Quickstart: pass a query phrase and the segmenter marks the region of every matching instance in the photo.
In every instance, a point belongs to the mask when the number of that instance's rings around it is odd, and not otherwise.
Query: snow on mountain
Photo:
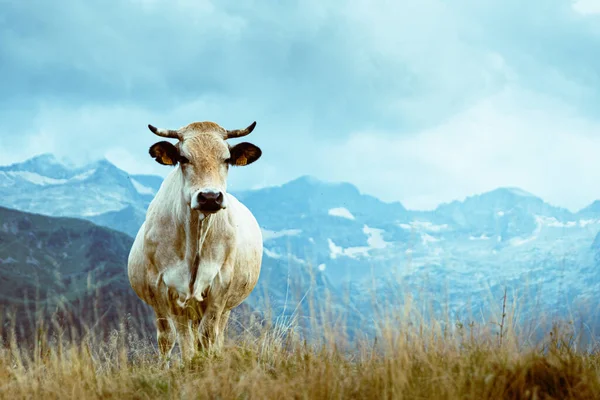
[[[468,238],[471,240],[488,240],[491,238],[483,234],[477,237],[473,236],[471,236]]]
[[[66,183],[73,182],[84,181],[90,176],[94,174],[95,170],[93,169],[74,176],[67,179],[59,179],[41,175],[39,173],[27,171],[10,171],[12,170],[4,171],[0,171],[0,176],[5,185],[11,183],[13,184],[20,181],[29,183],[40,186],[59,185],[68,184]]]
[[[0,205],[23,211],[38,213],[54,216],[67,216],[84,218],[102,224],[104,220],[110,219],[109,214],[128,209],[135,210],[135,224],[139,223],[139,214],[143,215],[156,190],[141,182],[137,177],[133,178],[106,160],[100,160],[79,168],[63,164],[51,155],[45,154],[20,163],[0,167]],[[120,223],[121,230],[130,234],[136,227]]]
[[[368,227],[370,226],[364,225],[363,232],[368,235],[367,243],[371,249],[380,249],[385,248],[388,244],[383,238],[383,234],[385,231],[381,229],[373,228]]]
[[[68,179],[57,179],[41,175],[34,172],[22,171],[0,171],[0,176],[3,176],[13,182],[19,180],[23,180],[35,185],[53,185],[68,183]]]
[[[366,237],[366,246],[360,246],[344,248],[337,246],[331,238],[328,238],[328,244],[330,251],[330,258],[335,259],[341,256],[344,256],[356,259],[360,257],[370,257],[370,250],[383,249],[390,243],[385,242],[382,235],[383,229],[371,228],[366,225],[365,224],[362,230]]]
[[[403,223],[399,224],[400,227],[407,230],[411,230],[413,229],[426,231],[433,232],[440,232],[448,229],[449,228],[448,224],[437,225],[429,221],[414,220],[408,223]]]
[[[532,194],[517,188],[501,188],[442,205],[430,212],[406,210],[400,203],[388,203],[362,193],[351,184],[323,182],[311,177],[301,177],[284,185],[234,193],[255,215],[261,226],[264,244],[263,271],[261,275],[261,287],[249,300],[256,302],[266,292],[278,308],[286,295],[286,286],[293,282],[305,291],[316,273],[319,290],[338,291],[350,283],[352,290],[352,307],[366,315],[372,312],[372,297],[368,292],[374,289],[378,299],[390,305],[407,294],[439,298],[442,294],[455,312],[462,312],[469,304],[484,307],[490,294],[496,295],[501,288],[509,287],[524,295],[533,296],[535,287],[545,308],[561,311],[570,300],[582,301],[600,291],[600,201],[577,213],[551,205]],[[0,206],[49,215],[81,217],[134,236],[143,221],[146,208],[161,185],[162,178],[148,175],[130,175],[103,159],[80,168],[69,167],[48,154],[21,163],[0,167]],[[404,286],[395,286],[398,281]]]
[[[328,215],[340,217],[345,218],[352,220],[355,220],[355,218],[349,210],[343,207],[336,207],[338,208],[333,208],[328,210]]]
[[[45,177],[57,179],[67,179],[75,175],[73,168],[60,161],[53,154],[43,154],[34,157],[23,162],[5,166],[0,166],[0,171],[25,171]]]
[[[136,183],[143,186],[148,189],[141,189],[144,191],[152,191],[154,195],[159,190],[163,180],[163,178],[159,176],[151,175],[131,175],[131,179],[135,181],[134,186]]]
[[[299,235],[302,231],[298,229],[289,229],[278,231],[273,231],[266,229],[262,229],[263,241],[267,242],[266,241],[283,237],[288,236],[294,236]]]
[[[152,188],[144,185],[135,179],[131,179],[131,181],[134,187],[137,191],[139,193],[143,195],[150,195],[154,196],[157,192]]]
[[[330,253],[330,258],[335,259],[340,256],[344,256],[356,259],[360,256],[366,257],[368,254],[369,247],[364,246],[358,247],[353,247],[343,248],[336,245],[329,237],[328,242]]]
[[[516,196],[527,197],[535,198],[536,196],[526,191],[519,188],[513,187],[509,187],[505,188],[501,188],[500,190],[503,190],[512,194]]]

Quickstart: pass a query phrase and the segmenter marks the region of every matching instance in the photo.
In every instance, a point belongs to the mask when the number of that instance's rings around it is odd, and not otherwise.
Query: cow
[[[163,182],[148,208],[145,220],[137,233],[128,258],[128,275],[131,286],[137,295],[155,311],[158,348],[162,357],[167,361],[177,340],[184,360],[190,360],[198,349],[220,349],[223,345],[224,334],[231,310],[241,304],[255,288],[260,273],[263,249],[262,234],[257,221],[249,209],[227,191],[228,166],[246,166],[258,160],[262,154],[260,148],[246,141],[232,146],[225,140],[246,136],[256,127],[256,121],[245,129],[226,130],[214,122],[193,122],[177,130],[160,129],[148,124],[151,132],[160,137],[178,139],[176,144],[161,140],[150,147],[149,153],[158,163],[174,167]]]

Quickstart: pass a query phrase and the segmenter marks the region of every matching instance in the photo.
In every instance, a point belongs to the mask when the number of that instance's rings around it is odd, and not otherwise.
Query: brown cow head
[[[230,165],[237,166],[245,166],[259,159],[262,153],[258,147],[250,143],[245,142],[230,146],[225,139],[247,136],[254,129],[256,122],[244,129],[229,131],[212,122],[195,122],[176,130],[159,129],[148,124],[149,129],[157,135],[162,137],[179,139],[176,145],[166,141],[159,142],[150,147],[149,153],[159,164],[175,166],[179,164],[183,181],[183,194],[191,208],[207,214],[216,212],[227,207],[226,194],[228,169]]]

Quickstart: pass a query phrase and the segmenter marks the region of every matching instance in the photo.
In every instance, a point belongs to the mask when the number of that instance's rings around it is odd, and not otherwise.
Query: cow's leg
[[[176,337],[176,333],[169,318],[156,312],[157,340],[158,344],[159,352],[164,361],[166,361],[168,366],[168,359],[174,346]]]
[[[224,309],[224,307],[219,305],[212,304],[207,307],[200,323],[198,332],[199,348],[209,350],[214,348],[221,333],[221,320]]]
[[[231,311],[229,310],[224,310],[222,314],[221,315],[219,322],[219,329],[218,334],[216,338],[216,346],[219,350],[223,347],[224,341],[226,334],[230,315]]]
[[[195,354],[196,350],[195,343],[196,343],[194,330],[193,332],[192,327],[192,323],[188,318],[183,317],[178,319],[176,323],[177,325],[178,340],[179,346],[181,351],[182,361],[187,362],[191,360]]]
[[[201,347],[199,343],[199,329],[201,320],[199,319],[197,320],[193,320],[191,324],[192,328],[192,331],[194,335],[194,342],[195,350],[198,351],[202,348]]]

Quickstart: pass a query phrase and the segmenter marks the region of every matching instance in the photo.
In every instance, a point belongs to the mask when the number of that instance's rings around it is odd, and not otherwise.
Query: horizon
[[[576,214],[586,209],[600,199],[596,199],[583,207],[575,210],[564,206],[552,203],[542,197],[523,188],[515,186],[502,186],[494,187],[482,192],[471,193],[463,197],[440,203],[429,209],[418,209],[408,207],[400,201],[387,201],[382,199],[371,193],[362,191],[359,187],[349,181],[328,181],[315,176],[306,174],[294,177],[282,183],[233,191],[252,191],[275,187],[280,187],[295,181],[305,178],[314,179],[321,183],[330,184],[349,184],[356,188],[360,194],[374,197],[384,203],[391,204],[398,203],[411,212],[427,212],[434,211],[440,207],[455,202],[463,203],[469,198],[488,194],[498,190],[517,191],[522,193],[516,195],[527,197],[528,196],[534,197],[541,200],[545,203],[557,208],[562,208],[568,210],[571,214]],[[0,168],[21,164],[33,159],[45,157],[50,157],[55,161],[64,166],[70,168],[83,168],[100,161],[106,161],[115,167],[129,175],[140,175],[160,177],[163,180],[169,172],[176,167],[169,167],[167,174],[164,176],[158,174],[148,173],[134,173],[126,170],[120,167],[112,161],[105,157],[82,163],[83,162],[76,163],[64,157],[59,157],[52,153],[40,153],[22,160],[6,164],[0,163]]]

